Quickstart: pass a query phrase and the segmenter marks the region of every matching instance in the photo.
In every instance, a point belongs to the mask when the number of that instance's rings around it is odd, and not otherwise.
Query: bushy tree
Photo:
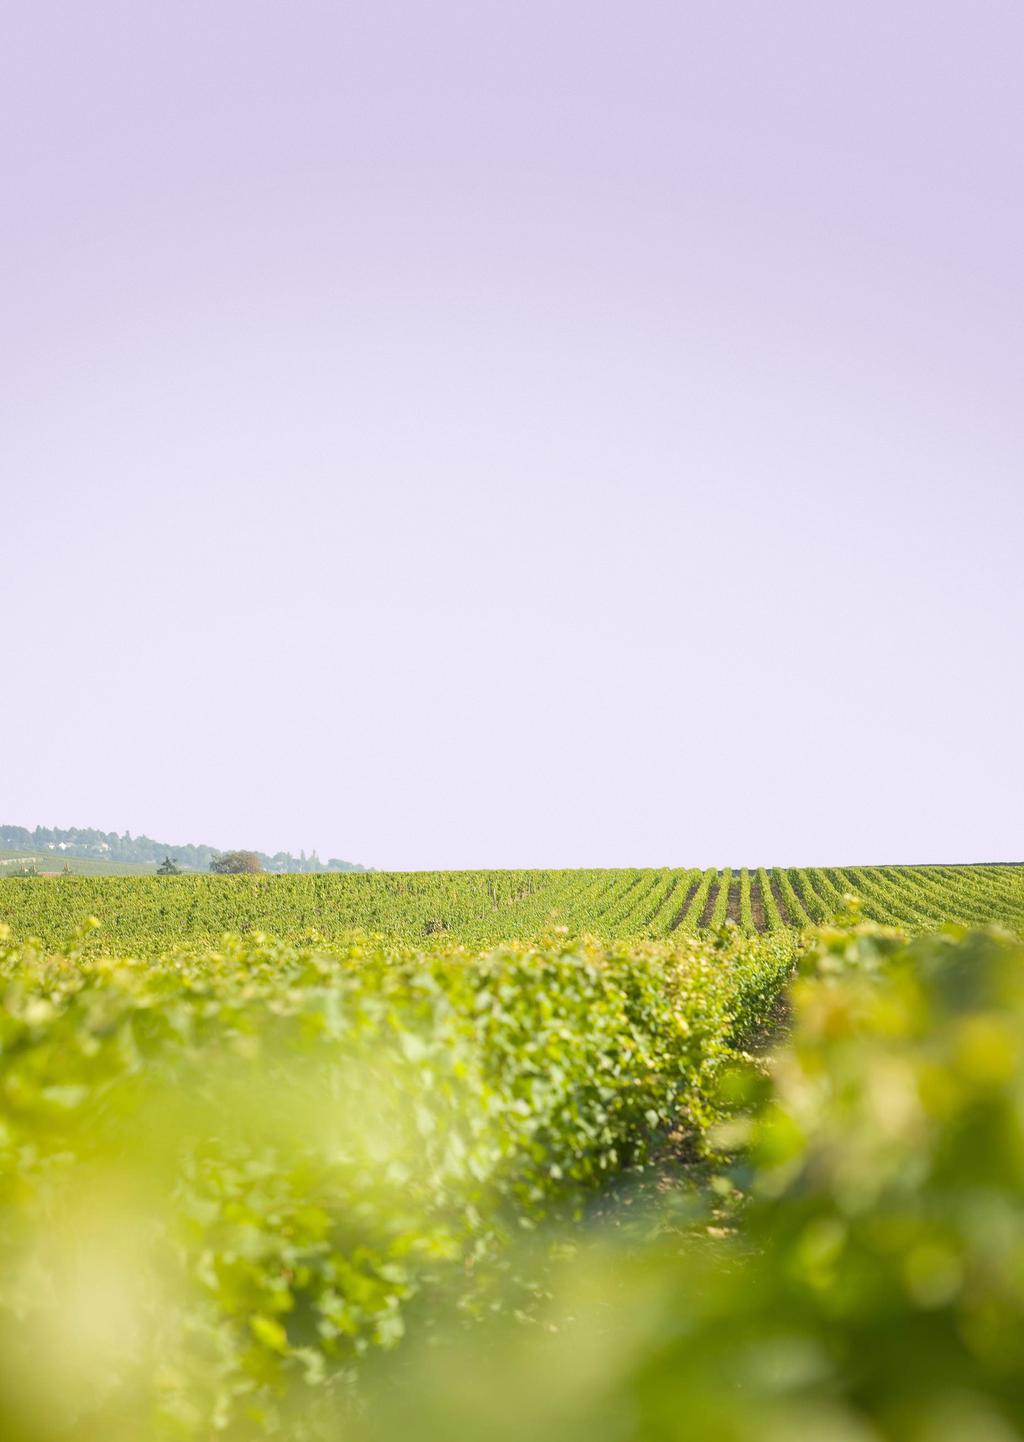
[[[256,873],[261,872],[263,868],[258,854],[252,851],[236,850],[217,855],[210,861],[210,871],[221,874]]]

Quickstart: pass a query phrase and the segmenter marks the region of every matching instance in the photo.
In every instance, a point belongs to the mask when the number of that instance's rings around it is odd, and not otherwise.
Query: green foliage
[[[1024,1264],[1024,946],[1002,934],[948,930],[916,940],[862,926],[818,934],[791,989],[792,1036],[767,1069],[734,1070],[722,1083],[737,1111],[715,1131],[723,1154],[708,1197],[732,1199],[732,1224],[665,1229],[636,1246],[577,1246],[553,1283],[544,1326],[524,1337],[507,1330],[411,1360],[403,1388],[381,1391],[375,1435],[396,1439],[414,1416],[420,1439],[518,1438],[571,1442],[626,1438],[767,1442],[817,1438],[871,1442],[992,1442],[1024,1436]]]
[[[731,871],[615,870],[323,874],[130,877],[72,877],[20,881],[0,875],[0,917],[21,937],[33,937],[58,950],[90,914],[104,922],[93,948],[152,957],[180,943],[211,947],[224,932],[260,932],[303,942],[338,942],[358,931],[414,943],[433,935],[445,935],[475,946],[536,938],[563,926],[569,934],[640,940],[714,933],[729,914]],[[775,933],[830,921],[846,911],[846,894],[858,894],[866,918],[920,932],[950,920],[972,924],[994,922],[1024,932],[1024,866],[942,868],[858,868],[739,872],[739,922],[743,928]],[[774,893],[773,881],[782,900],[783,915]],[[703,921],[713,893],[712,913]]]
[[[695,1146],[717,1115],[716,1082],[737,1038],[765,1018],[791,966],[790,950],[738,939],[732,946],[606,945],[560,938],[475,952],[452,944],[427,950],[355,940],[332,950],[226,937],[215,949],[137,960],[94,955],[91,920],[62,955],[29,945],[0,946],[0,1434],[10,1438],[206,1437],[280,1431],[287,1410],[310,1384],[335,1401],[355,1361],[396,1344],[408,1323],[444,1303],[470,1316],[513,1304],[512,1243],[528,1229],[579,1219],[589,1196],[610,1177],[644,1167],[669,1131],[687,1130]]]
[[[770,1059],[738,1050],[768,1026],[793,959],[793,937],[765,904],[767,872],[738,874],[741,921],[706,939],[597,941],[563,929],[536,941],[470,945],[453,938],[556,916],[635,928],[706,905],[716,874],[641,871],[324,878],[168,878],[146,883],[135,925],[150,958],[108,955],[96,920],[77,914],[95,881],[4,883],[4,896],[71,898],[59,918],[66,945],[0,944],[0,1434],[14,1442],[130,1442],[223,1438],[536,1439],[541,1442],[839,1439],[861,1442],[995,1442],[1024,1435],[1019,1341],[1024,1331],[1024,949],[1009,933],[946,928],[916,937],[856,921],[807,933],[788,999],[788,1038]],[[840,888],[861,883],[864,908],[921,917],[951,896],[957,908],[1016,907],[1018,881],[1008,870],[854,869],[786,873],[782,898],[855,914],[861,904]],[[196,938],[220,904],[236,915],[257,904],[293,922],[305,906],[349,923],[366,902],[409,942],[354,935],[333,944]],[[189,946],[157,952],[161,923],[190,935]],[[756,881],[770,935],[750,934]],[[631,1224],[597,1229],[614,1196]]]

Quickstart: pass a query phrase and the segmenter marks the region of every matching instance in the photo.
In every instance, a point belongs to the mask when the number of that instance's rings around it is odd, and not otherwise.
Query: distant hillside
[[[20,864],[33,865],[40,869],[61,870],[66,862],[75,870],[84,869],[87,862],[89,871],[132,871],[153,869],[169,855],[182,870],[208,871],[212,860],[222,853],[216,848],[201,844],[174,844],[154,840],[144,835],[107,833],[91,828],[28,828],[12,825],[0,825],[0,875],[17,869]],[[308,857],[304,851],[297,857],[285,851],[273,855],[257,852],[264,870],[283,873],[362,872],[367,867],[336,858],[322,861],[314,850]]]

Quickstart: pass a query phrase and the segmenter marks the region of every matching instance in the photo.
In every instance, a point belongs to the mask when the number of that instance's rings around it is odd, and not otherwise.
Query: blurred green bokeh
[[[739,939],[730,947],[608,946],[565,939],[480,953],[444,945],[425,951],[360,940],[321,953],[257,938],[142,962],[92,954],[84,938],[59,956],[8,942],[0,953],[0,1216],[0,1339],[3,1436],[14,1438],[298,1434],[350,1412],[354,1371],[369,1352],[393,1350],[412,1320],[427,1334],[447,1315],[468,1317],[532,1305],[540,1283],[517,1271],[517,1243],[526,1230],[572,1224],[609,1179],[643,1168],[669,1129],[699,1137],[718,1114],[714,1090],[734,1037],[764,1014],[784,981],[792,954]]]
[[[403,949],[363,940],[320,953],[257,939],[142,963],[7,946],[1,959],[0,1435],[14,1442],[224,1438],[530,1438],[596,1442],[668,1439],[996,1442],[1024,1434],[1024,946],[1008,934],[951,928],[915,939],[853,923],[819,932],[801,955],[783,1019],[775,1007],[793,960],[784,946],[732,935],[715,942],[610,947],[556,937],[534,947]]]

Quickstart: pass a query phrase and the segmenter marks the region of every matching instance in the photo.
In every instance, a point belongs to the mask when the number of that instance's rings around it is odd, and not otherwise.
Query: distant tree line
[[[161,864],[166,858],[180,871],[207,871],[213,869],[213,862],[225,855],[216,848],[205,845],[171,845],[153,840],[145,835],[134,837],[127,831],[121,835],[90,828],[29,828],[0,824],[0,848],[16,848],[34,851],[53,850],[57,857],[86,857],[106,859],[111,861]],[[333,871],[366,871],[366,867],[336,858],[323,862],[314,850],[308,856],[303,850],[298,857],[286,852],[279,852],[272,855],[258,852],[245,853],[256,858],[259,870],[294,873]]]

